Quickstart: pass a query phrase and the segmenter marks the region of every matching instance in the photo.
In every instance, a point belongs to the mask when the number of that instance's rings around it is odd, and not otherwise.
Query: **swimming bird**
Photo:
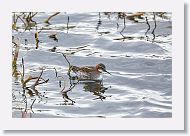
[[[111,75],[106,69],[105,65],[101,63],[99,64],[98,64],[95,66],[86,66],[82,67],[72,66],[70,67],[70,71],[74,72],[76,76],[79,80],[102,80],[102,72],[105,72]]]

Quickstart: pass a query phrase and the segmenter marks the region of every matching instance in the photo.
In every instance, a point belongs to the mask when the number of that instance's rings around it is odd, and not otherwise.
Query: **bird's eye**
[[[104,71],[105,71],[105,68],[103,67],[100,68]]]

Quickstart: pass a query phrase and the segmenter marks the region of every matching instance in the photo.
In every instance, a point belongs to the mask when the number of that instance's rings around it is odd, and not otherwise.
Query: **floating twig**
[[[50,19],[51,19],[55,16],[59,14],[61,12],[57,12],[47,18],[44,22],[45,23],[50,24],[50,21],[49,23]]]

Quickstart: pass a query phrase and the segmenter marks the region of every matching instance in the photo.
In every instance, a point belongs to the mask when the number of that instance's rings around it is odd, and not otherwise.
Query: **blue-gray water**
[[[166,13],[164,17],[155,15],[156,24],[156,28],[153,13],[146,13],[140,18],[133,20],[126,19],[124,24],[124,19],[118,18],[117,13],[113,13],[109,16],[102,13],[93,13],[61,13],[50,20],[50,26],[42,22],[53,13],[38,13],[33,20],[38,22],[37,27],[39,29],[43,28],[38,37],[40,41],[38,50],[34,48],[36,47],[35,36],[36,28],[24,31],[23,23],[19,20],[17,24],[19,28],[18,31],[13,30],[13,36],[20,39],[20,44],[19,55],[17,63],[18,70],[22,73],[22,64],[21,57],[24,61],[25,73],[25,79],[29,76],[38,77],[44,67],[42,78],[49,81],[46,83],[36,86],[37,91],[41,94],[32,96],[28,95],[27,90],[23,96],[23,91],[21,84],[20,76],[12,78],[12,91],[13,95],[12,104],[12,116],[15,118],[27,117],[36,118],[53,118],[76,117],[104,117],[149,118],[172,117],[172,25],[171,13]],[[89,82],[75,84],[72,89],[66,95],[61,92],[65,85],[64,91],[68,90],[70,86],[70,81],[67,74],[68,70],[68,64],[64,57],[59,52],[65,53],[70,63],[77,66],[94,66],[99,63],[105,64],[106,68],[112,75],[104,73],[102,84]],[[48,36],[56,33],[58,41],[54,40]],[[31,86],[38,79],[34,79],[27,83],[27,86]],[[54,46],[56,48],[55,52],[50,51]],[[149,25],[145,22],[147,17]],[[63,99],[67,96],[70,99]],[[25,107],[27,100],[27,108]],[[70,29],[67,29],[67,24]],[[56,69],[58,78],[55,70]]]

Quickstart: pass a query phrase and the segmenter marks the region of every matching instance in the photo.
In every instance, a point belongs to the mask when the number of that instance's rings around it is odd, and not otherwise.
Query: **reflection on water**
[[[103,95],[104,93],[108,88],[103,86],[103,82],[99,81],[101,82],[85,82],[84,84],[84,88],[83,86],[84,90],[84,91],[88,91],[92,93],[94,95],[98,97],[94,99],[102,99],[100,100],[106,99],[107,96]]]
[[[101,13],[99,13],[99,17],[96,29],[97,29],[98,32],[100,26],[101,26],[102,23],[101,18]]]
[[[70,104],[72,105],[76,102],[70,98],[68,94],[71,91],[76,87],[77,89],[77,85],[82,85],[83,87],[83,91],[93,93],[91,94],[97,96],[98,97],[93,100],[99,99],[104,100],[102,99],[106,99],[107,96],[102,95],[104,94],[104,93],[108,88],[103,86],[103,82],[102,78],[101,80],[92,80],[86,79],[87,80],[82,79],[81,81],[78,77],[79,76],[70,76],[70,74],[68,74],[70,81],[70,85],[69,89],[66,89],[65,86],[63,88],[61,92],[63,98],[65,102],[66,105],[70,100],[71,103]]]
[[[135,13],[123,12],[109,12],[79,13],[49,13],[28,12],[24,13],[13,13],[12,35],[13,55],[12,68],[13,72],[12,79],[12,116],[15,118],[54,118],[77,117],[145,117],[149,118],[154,117],[159,118],[172,117],[172,58],[171,54],[172,48],[172,28],[171,13],[161,12],[139,12]],[[106,68],[112,75],[104,73],[102,79],[98,81],[80,80],[76,77],[70,75],[71,66],[80,66],[78,67],[91,66],[95,67],[101,63],[105,64]]]

